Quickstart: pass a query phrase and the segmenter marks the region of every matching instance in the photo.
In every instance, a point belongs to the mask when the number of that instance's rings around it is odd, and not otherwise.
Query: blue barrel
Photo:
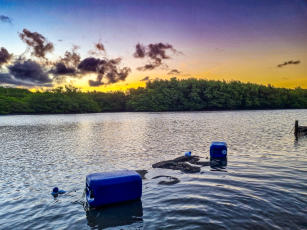
[[[142,181],[141,177],[137,172],[129,170],[123,170],[119,171],[108,172],[89,174],[86,178],[86,198],[88,203],[90,207],[98,207],[117,203],[134,200],[140,199],[142,194]]]
[[[227,146],[226,142],[212,142],[210,148],[210,157],[213,158],[223,158],[227,157]]]

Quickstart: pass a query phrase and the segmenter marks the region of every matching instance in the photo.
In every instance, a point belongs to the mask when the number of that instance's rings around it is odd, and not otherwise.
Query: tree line
[[[169,80],[160,80],[148,81],[145,88],[130,89],[126,92],[84,92],[72,86],[59,87],[52,90],[32,92],[27,89],[0,87],[0,114],[45,114],[68,113],[85,113],[108,112],[137,111],[187,111],[220,110],[255,109],[307,109],[307,89],[295,88],[297,89],[276,88],[270,85],[267,86],[236,81],[227,82],[223,81],[205,80],[192,78],[183,80],[173,78]]]

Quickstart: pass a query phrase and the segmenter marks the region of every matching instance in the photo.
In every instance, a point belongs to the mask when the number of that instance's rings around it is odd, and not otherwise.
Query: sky
[[[54,87],[58,85],[71,84],[82,89],[100,91],[126,89],[130,87],[144,86],[147,80],[177,78],[182,79],[194,77],[202,79],[250,82],[278,87],[294,88],[298,87],[307,88],[307,0],[135,0],[89,0],[85,1],[71,0],[44,1],[0,0],[0,85],[34,88]]]

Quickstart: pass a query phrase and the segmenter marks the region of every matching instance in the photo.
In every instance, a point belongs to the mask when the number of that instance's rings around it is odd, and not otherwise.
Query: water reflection
[[[301,143],[307,142],[307,135],[305,136],[303,136],[295,137],[294,142],[294,146],[295,148],[299,147]]]
[[[216,170],[221,171],[225,170],[227,165],[227,157],[223,158],[212,158],[211,156],[210,161],[210,166],[212,170]]]
[[[269,110],[267,111],[253,111],[161,113],[115,113],[68,115],[8,116],[0,116],[0,166],[1,170],[0,177],[0,229],[86,229],[93,228],[100,229],[112,226],[116,229],[180,229],[202,229],[206,228],[227,229],[275,229],[306,229],[307,153],[307,137],[302,137],[295,141],[294,136],[289,130],[293,120],[298,119],[307,124],[306,115],[307,110]],[[122,169],[138,169],[149,170],[143,185],[142,203],[136,209],[134,204],[117,206],[99,210],[84,211],[79,200],[84,188],[85,176],[91,173]],[[207,160],[211,141],[217,139],[228,141],[230,162],[211,160],[211,167],[202,167],[201,173],[188,174],[166,169],[152,169],[152,165],[158,162],[173,159],[186,151],[192,151],[193,155]],[[152,178],[164,174],[180,179],[180,183],[168,187],[157,183],[161,180]],[[50,194],[50,189],[55,186],[75,192],[60,196],[55,201]],[[223,173],[215,173],[216,169]],[[164,177],[160,179],[169,182]]]
[[[91,228],[96,228],[101,229],[110,227],[114,227],[130,225],[136,223],[142,224],[143,209],[141,199],[136,201],[128,202],[126,203],[109,206],[99,209],[90,209],[86,211],[87,223]]]

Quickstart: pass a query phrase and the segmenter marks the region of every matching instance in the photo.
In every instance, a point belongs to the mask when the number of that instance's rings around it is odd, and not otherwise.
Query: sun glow
[[[107,92],[122,91],[126,91],[132,88],[146,87],[146,82],[138,81],[140,82],[135,82],[125,83],[123,82],[114,84],[98,86],[99,87],[91,87],[87,85],[79,86],[78,85],[75,87],[80,88],[81,91],[85,92],[90,91]]]

